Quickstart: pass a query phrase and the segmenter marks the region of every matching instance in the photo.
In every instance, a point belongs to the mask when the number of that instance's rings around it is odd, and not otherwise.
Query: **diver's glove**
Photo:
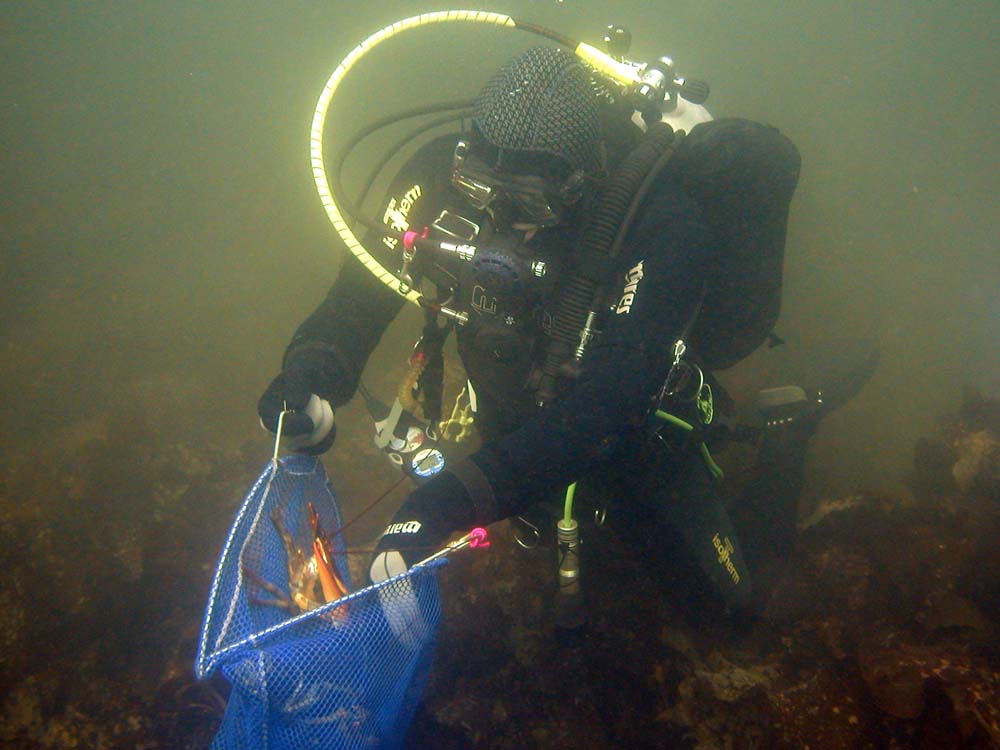
[[[351,396],[343,397],[344,384],[348,382],[343,369],[333,352],[318,348],[303,348],[286,357],[283,371],[274,378],[258,402],[258,413],[263,427],[273,433],[277,431],[278,418],[283,411],[288,411],[282,422],[282,436],[287,439],[286,445],[297,452],[319,454],[329,449],[333,443],[336,433],[333,406],[346,402]]]
[[[396,513],[377,544],[369,573],[370,581],[376,583],[405,572],[412,566],[438,551],[453,532],[477,525],[475,509],[465,485],[451,471],[445,470],[435,478],[413,491]]]

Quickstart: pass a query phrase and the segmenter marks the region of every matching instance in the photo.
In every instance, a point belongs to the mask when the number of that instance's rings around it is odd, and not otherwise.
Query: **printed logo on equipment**
[[[383,223],[398,232],[405,232],[409,229],[408,216],[414,204],[422,195],[422,189],[419,184],[415,184],[397,201],[396,196],[390,199],[383,217]],[[395,249],[399,240],[386,236],[382,241],[391,249]]]
[[[475,285],[472,292],[472,297],[471,306],[482,313],[487,314],[496,315],[497,309],[497,298],[488,295],[487,291],[482,285]]]
[[[734,546],[731,540],[727,537],[720,538],[717,532],[712,538],[712,542],[718,554],[718,561],[726,570],[736,585],[740,583],[741,578],[731,558],[734,551]]]
[[[407,522],[390,524],[386,529],[383,535],[402,534],[414,534],[420,531],[421,525],[420,521],[411,521]]]
[[[626,273],[624,290],[616,309],[616,314],[629,314],[636,295],[638,283],[643,277],[643,265],[644,261],[641,261]]]

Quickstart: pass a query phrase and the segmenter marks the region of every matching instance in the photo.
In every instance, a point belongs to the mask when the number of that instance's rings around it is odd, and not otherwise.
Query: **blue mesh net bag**
[[[427,679],[440,615],[435,563],[326,602],[318,558],[325,555],[338,578],[350,585],[338,503],[320,461],[316,457],[294,454],[269,463],[249,493],[236,518],[221,555],[209,599],[196,662],[196,674],[203,679],[220,669],[233,686],[226,713],[212,746],[213,750],[354,749],[393,749],[401,745]]]

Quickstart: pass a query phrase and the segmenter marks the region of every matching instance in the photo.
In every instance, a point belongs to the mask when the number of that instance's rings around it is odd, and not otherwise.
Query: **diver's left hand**
[[[472,505],[466,487],[452,474],[446,470],[432,480],[414,490],[393,517],[378,543],[369,571],[371,583],[377,583],[404,572],[417,563],[438,551],[453,532],[474,525]]]

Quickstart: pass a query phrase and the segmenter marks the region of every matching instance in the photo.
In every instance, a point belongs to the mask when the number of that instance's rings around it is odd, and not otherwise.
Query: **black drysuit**
[[[673,360],[673,344],[697,309],[707,275],[719,264],[720,241],[716,230],[704,219],[704,211],[669,167],[660,175],[636,217],[620,255],[620,299],[599,338],[590,347],[582,373],[560,399],[543,409],[534,409],[523,379],[532,359],[458,327],[457,337],[465,368],[478,399],[477,420],[485,444],[465,461],[414,491],[393,521],[419,520],[426,533],[420,542],[435,545],[451,532],[517,515],[591,471],[635,473],[639,456],[648,459],[646,418]],[[302,347],[323,347],[336,354],[343,372],[323,395],[338,405],[352,396],[367,359],[404,300],[378,281],[351,255],[324,302],[298,329],[286,354],[286,362]],[[670,475],[656,471],[649,491],[665,491],[658,481],[691,501],[660,509],[660,514],[677,525],[691,550],[730,605],[741,606],[749,600],[749,576],[729,518],[716,496],[706,466],[694,449],[686,461],[671,461]],[[424,147],[401,172],[390,191],[390,209],[400,209],[402,197],[420,195],[406,205],[410,227],[429,225],[444,206],[462,207],[448,185],[453,139],[443,138]],[[560,227],[541,231],[532,243],[572,245],[573,230]],[[398,248],[393,252],[377,238],[364,243],[391,269],[399,268]],[[383,537],[381,549],[415,541]],[[794,521],[794,505],[782,509],[787,524]],[[538,330],[525,334],[528,341],[539,342],[545,338]],[[794,481],[785,489],[793,504],[797,488]],[[774,130],[760,128],[769,137],[779,137]]]

